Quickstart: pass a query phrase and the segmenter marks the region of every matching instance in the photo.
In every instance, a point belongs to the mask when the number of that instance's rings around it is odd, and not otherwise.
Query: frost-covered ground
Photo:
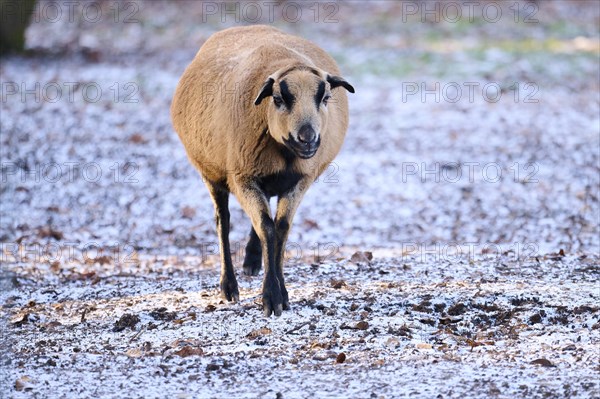
[[[298,23],[295,3],[277,3],[271,11],[262,3],[175,2],[77,3],[72,19],[64,3],[62,18],[53,18],[51,2],[41,2],[27,34],[30,55],[1,59],[1,148],[2,175],[0,215],[2,325],[0,391],[8,397],[398,397],[599,397],[600,325],[600,230],[599,6],[594,2],[519,3],[518,15],[512,2],[482,2],[470,22],[465,3],[459,20],[441,3],[385,2],[305,4]],[[286,276],[293,310],[276,319],[264,319],[259,307],[260,279],[239,275],[242,303],[229,305],[218,299],[218,260],[212,206],[201,180],[190,165],[170,123],[168,109],[177,80],[201,43],[213,32],[234,24],[236,9],[242,23],[255,18],[250,3],[260,6],[263,21],[312,39],[333,54],[358,93],[350,95],[351,125],[341,154],[308,193],[297,215],[290,238]],[[231,238],[238,270],[250,223],[234,200]],[[424,11],[439,7],[439,24]],[[502,7],[502,18],[491,23],[495,6]],[[98,3],[103,15],[97,22],[92,13]]]

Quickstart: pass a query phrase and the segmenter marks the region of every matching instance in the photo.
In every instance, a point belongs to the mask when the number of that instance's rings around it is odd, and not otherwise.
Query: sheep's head
[[[278,142],[284,145],[300,158],[307,159],[315,155],[321,141],[321,132],[325,131],[328,119],[328,104],[331,100],[332,94],[331,90],[341,86],[354,94],[354,88],[341,77],[334,76],[315,68],[304,66],[294,66],[279,70],[269,77],[264,83],[255,101],[255,105],[259,105],[265,98],[270,97],[270,101],[267,106],[268,132]]]

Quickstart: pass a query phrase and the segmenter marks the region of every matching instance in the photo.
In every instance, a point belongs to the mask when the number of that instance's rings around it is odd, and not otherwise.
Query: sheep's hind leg
[[[245,256],[243,265],[243,269],[245,274],[254,276],[258,275],[261,269],[262,263],[262,249],[260,240],[254,228],[252,228],[250,233],[250,237],[245,249]]]
[[[229,237],[230,225],[230,215],[228,205],[229,193],[227,189],[217,184],[211,183],[207,183],[215,209],[215,216],[216,224],[219,240],[221,263],[221,269],[220,284],[221,294],[224,299],[235,302],[239,301],[239,292],[231,257]]]

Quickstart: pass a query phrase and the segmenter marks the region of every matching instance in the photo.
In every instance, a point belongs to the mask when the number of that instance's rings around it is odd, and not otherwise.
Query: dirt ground
[[[0,59],[1,108],[0,273],[0,397],[17,398],[224,398],[397,398],[598,398],[600,365],[600,96],[600,7],[594,1],[484,2],[473,7],[457,1],[460,19],[448,3],[393,2],[295,3],[159,1],[137,2],[75,2],[70,15],[67,3],[40,1],[27,35],[28,53]],[[343,150],[308,193],[297,214],[289,239],[285,275],[292,309],[278,318],[264,318],[260,308],[261,277],[243,276],[241,265],[249,223],[236,201],[231,205],[232,243],[241,299],[237,304],[224,303],[218,295],[219,261],[212,206],[201,179],[190,165],[170,122],[168,109],[178,79],[204,40],[218,29],[252,22],[268,23],[313,40],[333,55],[357,93],[350,96],[350,126]]]

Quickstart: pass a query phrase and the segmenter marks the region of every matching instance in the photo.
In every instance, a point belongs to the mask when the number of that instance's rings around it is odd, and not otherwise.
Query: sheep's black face
[[[255,105],[259,105],[265,98],[271,97],[267,109],[268,131],[275,140],[289,148],[294,154],[303,159],[309,159],[316,154],[321,143],[321,134],[327,132],[328,106],[332,96],[331,89],[341,86],[354,93],[353,87],[340,77],[329,75],[327,72],[303,65],[297,66],[281,69],[269,77],[264,83],[255,101]]]
[[[269,110],[269,128],[275,139],[287,146],[294,154],[303,159],[309,159],[315,155],[321,142],[321,133],[327,122],[327,102],[330,96],[328,85],[321,75],[309,70],[295,70],[281,76],[274,85],[271,106]]]
[[[271,85],[266,96],[270,96],[267,110],[268,126],[271,136],[278,142],[284,145],[298,157],[304,159],[309,159],[317,153],[321,140],[321,132],[326,130],[327,118],[327,102],[331,96],[329,86],[321,72],[317,70],[303,68],[286,71],[265,82]]]

